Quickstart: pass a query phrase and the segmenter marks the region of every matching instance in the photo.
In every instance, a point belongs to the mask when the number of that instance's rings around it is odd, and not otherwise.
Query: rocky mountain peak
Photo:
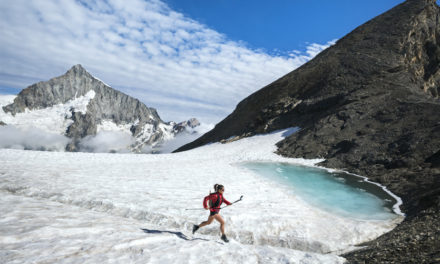
[[[77,64],[70,68],[64,75],[60,76],[62,78],[68,78],[66,77],[73,78],[84,77],[86,78],[95,79],[81,64]]]
[[[90,74],[78,63],[61,76],[53,78],[48,81],[34,84],[22,90],[10,105],[3,107],[3,111],[14,115],[28,110],[45,109],[61,104],[73,104],[78,106],[71,106],[65,114],[66,118],[72,122],[63,133],[72,139],[66,150],[75,151],[79,149],[79,143],[84,137],[96,135],[99,131],[104,130],[109,126],[119,130],[125,130],[133,136],[135,143],[130,147],[134,151],[141,151],[145,145],[155,145],[166,139],[171,139],[178,133],[184,131],[191,122],[184,126],[174,127],[174,122],[165,123],[154,108],[150,108],[138,100],[112,88]],[[75,101],[82,102],[78,105]]]
[[[13,104],[3,107],[4,112],[10,112],[14,115],[17,113],[23,112],[26,108],[30,110],[50,107],[57,104],[62,104],[80,96],[84,96],[87,92],[108,87],[103,83],[95,78],[89,73],[79,64],[74,66],[61,76],[53,78],[46,82],[39,82],[28,87],[22,90],[15,99]]]

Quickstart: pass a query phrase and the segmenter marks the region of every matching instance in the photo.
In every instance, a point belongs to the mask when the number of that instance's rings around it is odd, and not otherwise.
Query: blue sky
[[[15,93],[36,82],[43,81],[63,74],[75,64],[81,64],[92,74],[114,88],[139,99],[150,107],[155,107],[164,121],[180,121],[195,117],[204,123],[215,124],[232,112],[237,103],[252,93],[300,66],[358,26],[403,1],[387,0],[354,1],[342,0],[329,1],[283,0],[265,1],[253,0],[97,0],[17,0],[0,2],[0,93]]]
[[[252,48],[261,48],[270,53],[277,54],[276,50],[285,55],[293,49],[302,50],[310,43],[324,43],[333,39],[339,39],[360,25],[404,1],[400,0],[370,0],[366,1],[340,0],[329,1],[325,0],[276,0],[272,1],[262,0],[164,0],[170,7],[204,24],[217,31],[225,34],[231,39],[237,41],[244,41]]]

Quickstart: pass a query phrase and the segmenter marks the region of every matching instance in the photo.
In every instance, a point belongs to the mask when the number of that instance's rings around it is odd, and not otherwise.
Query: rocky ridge
[[[325,158],[322,166],[341,169],[365,176],[384,185],[403,199],[402,209],[408,216],[397,228],[374,241],[367,243],[365,249],[343,255],[351,263],[415,263],[432,263],[439,260],[440,238],[440,136],[440,119],[438,114],[440,110],[440,9],[435,0],[408,0],[359,27],[304,65],[251,95],[238,104],[235,110],[212,130],[195,141],[182,147],[177,151],[182,151],[213,142],[224,141],[233,137],[239,138],[286,128],[298,126],[301,130],[278,143],[278,153],[287,157],[304,158]]]
[[[187,121],[185,121],[178,123],[174,125],[174,130],[178,132],[189,131],[187,130],[193,129],[201,124],[200,123],[196,118],[192,118]]]
[[[44,109],[59,104],[64,104],[73,99],[81,97],[93,95],[88,104],[85,112],[79,110],[72,107],[66,118],[71,119],[72,123],[66,128],[65,135],[73,140],[65,149],[71,151],[78,151],[80,140],[88,136],[96,135],[100,127],[106,122],[110,122],[118,126],[128,127],[130,133],[135,139],[135,143],[130,147],[132,151],[137,152],[147,145],[153,146],[169,139],[184,131],[186,126],[197,126],[199,122],[195,119],[179,123],[162,121],[155,109],[148,107],[137,99],[131,97],[110,87],[90,74],[80,65],[75,65],[63,75],[52,79],[46,82],[40,82],[32,85],[21,91],[11,104],[3,107],[3,111],[15,115],[26,110]]]

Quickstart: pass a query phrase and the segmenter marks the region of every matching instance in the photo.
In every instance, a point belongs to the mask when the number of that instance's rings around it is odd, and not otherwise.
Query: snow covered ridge
[[[1,141],[0,147],[11,148],[69,151],[104,152],[163,152],[172,145],[176,145],[176,142],[187,143],[206,131],[195,118],[179,123],[162,121],[154,108],[149,108],[138,100],[113,89],[98,79],[89,74],[81,65],[76,65],[63,75],[44,82],[34,84],[21,91],[19,95],[14,98],[10,96],[0,96],[0,124],[9,126],[8,128],[0,127],[0,135],[7,136],[10,142]],[[28,140],[22,137],[30,132],[37,134],[37,138],[54,138],[57,142],[61,142],[59,136],[66,137],[67,142],[64,147],[58,144],[45,145],[46,141],[44,140],[36,144],[29,144]],[[182,141],[183,137],[188,141]]]
[[[352,249],[354,245],[373,239],[394,228],[402,218],[386,220],[361,220],[341,217],[318,209],[297,198],[287,187],[256,174],[252,171],[236,165],[243,162],[261,161],[311,165],[316,162],[284,158],[274,154],[276,142],[280,141],[286,133],[282,132],[246,138],[226,144],[214,143],[190,151],[173,154],[149,155],[105,154],[27,151],[6,149],[0,149],[0,211],[0,242],[5,262],[58,262],[81,263],[86,257],[89,261],[151,263],[340,263],[345,260],[336,254]],[[220,212],[227,222],[226,233],[231,240],[230,244],[220,244],[218,223],[204,228],[194,235],[191,234],[192,225],[207,219],[207,211],[190,211],[185,208],[201,208],[202,200],[214,183],[225,184],[225,197],[232,202],[242,195],[244,200]]]
[[[73,122],[71,119],[72,115],[71,108],[82,114],[85,114],[87,110],[87,106],[92,98],[97,94],[92,90],[85,95],[71,100],[63,104],[54,105],[50,107],[39,109],[30,110],[26,108],[23,112],[14,114],[15,116],[10,113],[5,113],[2,107],[9,104],[8,101],[0,99],[0,120],[7,124],[19,129],[28,129],[37,128],[48,133],[54,133],[60,135],[62,135]],[[3,105],[3,101],[7,101],[7,104]],[[10,95],[5,97],[11,99]],[[0,96],[1,99],[4,96]]]

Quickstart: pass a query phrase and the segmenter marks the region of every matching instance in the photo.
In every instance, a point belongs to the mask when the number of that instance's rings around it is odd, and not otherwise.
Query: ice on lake
[[[309,204],[330,212],[344,216],[367,220],[384,220],[396,218],[398,216],[392,211],[393,207],[397,202],[394,197],[377,185],[363,180],[357,176],[343,173],[330,173],[323,169],[313,168],[302,166],[296,166],[284,163],[257,163],[246,163],[242,165],[270,179],[291,187],[292,193]]]

